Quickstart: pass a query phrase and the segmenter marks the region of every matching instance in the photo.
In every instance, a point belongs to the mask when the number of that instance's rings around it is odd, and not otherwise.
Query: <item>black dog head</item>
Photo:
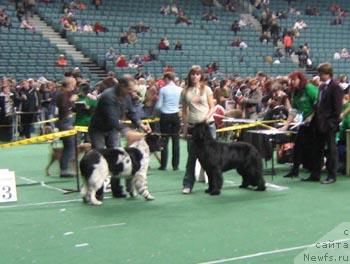
[[[202,123],[197,123],[192,129],[192,138],[197,142],[203,142],[208,140],[212,140],[213,138],[210,131],[208,124],[205,122],[200,122]]]
[[[151,153],[158,151],[159,151],[163,150],[164,146],[164,141],[160,135],[156,134],[148,134],[145,136],[145,140],[149,147]]]

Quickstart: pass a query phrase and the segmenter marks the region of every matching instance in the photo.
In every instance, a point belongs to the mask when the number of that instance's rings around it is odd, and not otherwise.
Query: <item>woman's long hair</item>
[[[192,81],[191,76],[194,72],[195,73],[199,74],[198,73],[201,75],[200,84],[200,95],[203,95],[205,88],[204,76],[202,68],[198,65],[193,65],[188,73],[186,78],[185,81],[184,94],[186,95],[189,89],[189,88],[194,87],[194,85]]]

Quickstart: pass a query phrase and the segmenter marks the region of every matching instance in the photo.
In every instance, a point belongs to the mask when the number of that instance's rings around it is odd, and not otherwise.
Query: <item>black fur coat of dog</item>
[[[192,133],[196,154],[201,165],[208,175],[209,187],[206,191],[212,195],[219,195],[223,184],[223,178],[222,173],[229,170],[234,169],[242,176],[243,180],[239,188],[247,188],[250,186],[255,186],[257,191],[263,191],[266,189],[264,180],[262,176],[262,159],[257,149],[251,144],[244,142],[222,143],[215,140],[211,134],[208,125],[205,123],[199,123],[194,126]]]

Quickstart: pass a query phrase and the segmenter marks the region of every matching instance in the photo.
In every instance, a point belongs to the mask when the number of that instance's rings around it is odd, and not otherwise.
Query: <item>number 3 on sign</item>
[[[14,172],[6,170],[0,170],[0,203],[3,202],[10,202],[17,201],[16,185]]]

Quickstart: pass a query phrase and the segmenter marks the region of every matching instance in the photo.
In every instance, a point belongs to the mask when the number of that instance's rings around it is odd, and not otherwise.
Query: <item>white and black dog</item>
[[[149,163],[149,147],[143,138],[142,140],[135,142],[126,148],[92,150],[86,153],[80,162],[80,167],[81,173],[84,179],[84,183],[81,191],[84,201],[88,202],[93,205],[99,205],[103,203],[96,198],[96,192],[102,187],[105,180],[109,175],[112,177],[125,177],[127,184],[127,190],[131,196],[134,196],[134,189],[147,200],[152,200],[155,198],[148,192],[147,179],[147,174]]]

